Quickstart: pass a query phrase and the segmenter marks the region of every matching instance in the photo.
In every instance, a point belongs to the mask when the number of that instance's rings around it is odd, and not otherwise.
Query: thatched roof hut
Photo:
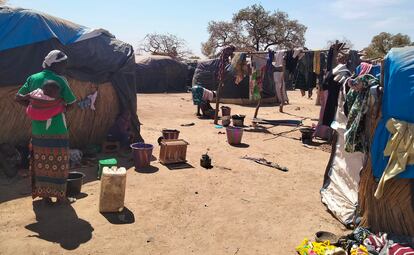
[[[30,136],[30,122],[24,113],[24,109],[16,104],[13,99],[16,92],[29,76],[42,70],[42,62],[47,53],[54,49],[60,49],[68,55],[68,67],[66,76],[72,89],[79,100],[83,99],[88,95],[97,91],[96,110],[86,109],[77,109],[67,114],[71,146],[76,147],[81,147],[91,143],[101,143],[118,114],[125,111],[131,112],[131,119],[137,139],[141,139],[139,132],[139,120],[136,114],[135,69],[134,52],[132,46],[118,40],[108,32],[102,29],[94,30],[36,11],[18,8],[0,7],[0,23],[5,25],[0,32],[0,119],[4,124],[0,126],[0,142],[13,143],[27,142]]]

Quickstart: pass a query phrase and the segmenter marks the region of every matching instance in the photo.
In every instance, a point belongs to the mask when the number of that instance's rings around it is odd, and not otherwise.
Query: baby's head
[[[50,80],[48,80],[43,84],[42,89],[44,94],[52,98],[58,98],[60,94],[60,88],[56,81]]]

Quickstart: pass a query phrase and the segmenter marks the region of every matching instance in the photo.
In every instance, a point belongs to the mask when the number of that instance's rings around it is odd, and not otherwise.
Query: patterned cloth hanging
[[[360,88],[353,87],[347,94],[346,98],[349,111],[348,118],[348,122],[346,128],[347,130],[345,134],[345,150],[350,153],[358,151],[363,152],[368,152],[368,142],[367,138],[364,133],[365,127],[365,117],[369,107],[368,103],[370,87],[374,86],[379,84],[379,80],[371,75],[367,74],[354,79]]]
[[[225,68],[229,63],[229,57],[232,55],[236,48],[235,47],[230,45],[223,49],[220,56],[219,70],[218,75],[218,80],[223,86]]]

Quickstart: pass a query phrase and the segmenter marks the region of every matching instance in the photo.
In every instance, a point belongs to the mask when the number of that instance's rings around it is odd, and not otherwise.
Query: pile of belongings
[[[414,238],[406,236],[402,236],[393,234],[382,233],[374,234],[367,228],[361,227],[357,227],[351,234],[338,238],[334,234],[327,232],[320,232],[316,233],[315,241],[309,241],[308,239],[304,239],[302,243],[298,246],[296,248],[297,253],[301,255],[410,255],[414,254]]]

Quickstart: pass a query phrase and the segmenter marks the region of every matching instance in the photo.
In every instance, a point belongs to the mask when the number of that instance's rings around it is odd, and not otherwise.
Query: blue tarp
[[[384,157],[383,152],[389,139],[390,134],[386,128],[386,122],[391,118],[414,123],[414,47],[405,47],[403,48],[394,48],[389,52],[384,61],[384,92],[382,100],[382,117],[376,129],[371,150],[372,163],[374,176],[380,179],[390,157]],[[406,171],[400,174],[399,177],[404,178],[414,178],[414,165],[407,167]]]
[[[52,38],[56,38],[64,45],[66,45],[74,42],[85,33],[89,31],[89,29],[71,22],[42,13],[32,10],[18,8],[0,7],[0,51],[1,51],[27,45],[47,40]]]

